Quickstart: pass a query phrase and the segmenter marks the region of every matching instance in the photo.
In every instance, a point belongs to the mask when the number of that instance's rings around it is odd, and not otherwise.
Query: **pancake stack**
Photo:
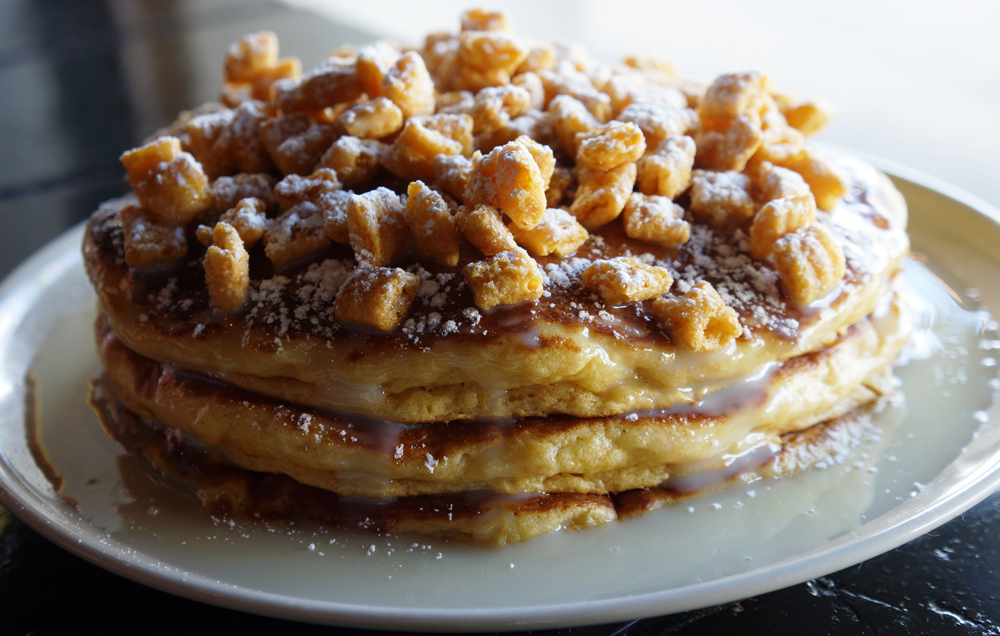
[[[273,33],[249,34],[228,50],[221,103],[193,110],[122,157],[134,194],[102,205],[88,223],[83,254],[101,306],[95,332],[104,369],[92,399],[109,434],[156,471],[189,484],[212,512],[257,517],[305,514],[339,526],[395,533],[412,532],[496,545],[520,541],[561,528],[579,529],[638,514],[729,482],[787,475],[844,457],[893,388],[891,369],[908,333],[906,301],[895,279],[908,249],[905,203],[886,177],[858,161],[805,143],[828,119],[827,107],[779,92],[757,71],[725,75],[708,84],[684,80],[667,60],[635,55],[616,67],[595,62],[578,48],[525,42],[512,35],[506,15],[475,10],[462,15],[459,33],[431,34],[421,49],[402,49],[386,42],[340,48],[305,76],[294,58],[280,59]]]

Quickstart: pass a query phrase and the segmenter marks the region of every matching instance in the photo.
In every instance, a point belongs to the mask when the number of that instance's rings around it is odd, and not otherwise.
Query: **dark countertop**
[[[268,1],[211,0],[192,5],[164,0],[8,0],[0,4],[0,192],[0,273],[5,274],[46,242],[88,216],[99,202],[126,191],[118,155],[185,107],[191,107],[215,93],[224,46],[244,32],[266,28],[276,30],[289,51],[308,63],[321,57],[330,42],[371,40],[372,35]],[[931,533],[860,565],[783,590],[729,604],[635,622],[537,633],[588,635],[628,634],[771,633],[835,634],[1000,633],[1000,537],[1000,495],[995,495]],[[58,548],[0,508],[0,632],[7,634],[64,634],[83,625],[99,625],[113,632],[138,630],[155,633],[224,629],[244,633],[353,631],[302,625],[244,614],[174,597],[109,573]]]

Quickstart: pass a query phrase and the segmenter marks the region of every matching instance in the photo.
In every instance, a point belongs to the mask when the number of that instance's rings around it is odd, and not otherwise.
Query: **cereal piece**
[[[518,142],[511,142],[493,150],[475,163],[467,187],[464,200],[471,205],[483,204],[498,208],[521,228],[529,229],[538,224],[546,209],[545,187],[539,167],[528,148]]]
[[[414,245],[419,253],[441,264],[453,266],[457,265],[459,257],[459,231],[451,211],[442,196],[427,186],[421,180],[409,184],[407,191],[406,213],[408,225],[414,240]]]
[[[385,76],[402,55],[400,51],[393,45],[384,41],[379,41],[360,47],[357,52],[356,71],[362,89],[372,100],[382,96],[382,84]]]
[[[184,130],[186,141],[184,145],[202,165],[205,172],[211,178],[243,172],[257,173],[268,172],[273,169],[273,163],[260,137],[259,125],[267,119],[256,103],[247,102],[232,110],[226,109],[198,115],[189,119]]]
[[[469,112],[473,119],[473,133],[478,135],[491,132],[508,125],[511,119],[525,113],[531,106],[531,94],[524,88],[512,85],[484,88],[475,95],[473,106]]]
[[[556,166],[553,171],[546,194],[547,207],[552,208],[558,207],[565,197],[574,187],[574,178],[572,170],[568,168],[560,166]]]
[[[528,53],[526,47],[504,33],[493,31],[467,31],[461,33],[457,52],[458,74],[456,78],[456,88],[476,92],[486,87],[504,85],[510,83],[510,76],[526,58]]]
[[[791,127],[798,129],[804,136],[810,136],[818,132],[831,120],[836,111],[836,107],[828,102],[821,100],[802,100],[788,94],[773,94],[781,112]]]
[[[653,54],[638,55],[634,54],[626,57],[623,61],[625,66],[641,71],[649,80],[660,84],[673,85],[680,79],[680,73],[674,61],[661,55]]]
[[[827,211],[833,210],[838,200],[848,191],[848,180],[835,165],[809,147],[805,147],[799,154],[780,164],[800,174],[810,188],[820,209]]]
[[[815,200],[811,190],[801,175],[789,169],[775,166],[769,162],[762,162],[754,177],[754,184],[759,194],[760,200],[766,203],[775,199],[800,195],[808,197],[813,200],[813,207],[815,207]]]
[[[341,185],[335,172],[328,168],[322,168],[307,177],[296,175],[290,175],[286,177],[274,187],[274,196],[283,211],[304,202],[311,202],[315,203],[324,196],[341,189]]]
[[[699,105],[698,114],[704,128],[709,129],[716,129],[728,127],[728,123],[743,115],[759,115],[765,99],[769,94],[769,79],[761,73],[754,71],[752,72],[723,75],[717,78],[708,88]]]
[[[577,144],[578,148],[576,156],[576,162],[596,171],[607,171],[628,162],[634,162],[642,156],[646,149],[646,143],[642,132],[635,124],[612,121],[605,125],[580,134]]]
[[[612,114],[611,100],[609,96],[597,90],[590,78],[585,73],[573,72],[542,71],[538,73],[542,81],[546,95],[546,100],[551,106],[551,102],[557,95],[567,95],[582,103],[586,109],[598,123],[608,122]]]
[[[381,187],[364,194],[351,196],[347,212],[349,243],[359,261],[375,266],[387,265],[401,256],[408,250],[411,240],[406,221],[406,206],[399,196],[386,188]]]
[[[549,208],[545,212],[539,224],[532,229],[524,230],[512,223],[507,226],[517,243],[534,254],[541,256],[552,254],[562,257],[575,252],[589,237],[587,230],[570,214],[564,210],[556,208]]]
[[[333,170],[344,188],[351,189],[362,185],[370,181],[379,172],[381,163],[388,150],[386,144],[373,139],[361,139],[353,136],[345,135],[336,140],[319,160],[318,167],[327,168]]]
[[[284,113],[317,111],[345,102],[352,102],[357,99],[364,93],[354,63],[349,63],[339,58],[333,58],[325,61],[299,81],[283,80],[277,82],[271,87],[274,93],[273,100],[275,106]]]
[[[475,305],[483,310],[488,310],[498,306],[509,306],[540,298],[543,291],[543,279],[536,263],[524,249],[516,248],[511,250],[498,253],[483,260],[471,263],[463,269],[463,274],[473,293]]]
[[[457,53],[459,42],[457,35],[447,32],[435,32],[427,35],[424,40],[424,46],[419,50],[428,70],[438,84],[438,88],[442,93],[454,89],[450,85],[450,77],[457,63]]]
[[[487,31],[512,32],[510,17],[505,11],[489,11],[482,9],[472,9],[462,14],[460,20],[462,31]]]
[[[125,152],[120,159],[127,173],[129,182],[143,206],[148,210],[156,221],[170,225],[182,225],[210,208],[213,202],[207,179],[200,165],[189,153],[181,152],[180,141],[174,137],[162,137],[141,147]]]
[[[823,225],[812,225],[783,236],[772,245],[775,267],[779,274],[786,293],[795,301],[801,304],[808,304],[820,298],[832,290],[843,277],[845,273],[845,259],[842,249],[831,232]]]
[[[770,256],[775,242],[784,236],[814,223],[816,216],[816,207],[814,199],[810,196],[801,195],[775,199],[767,203],[755,214],[750,231],[750,255],[756,259],[765,259]]]
[[[593,171],[583,166],[577,169],[578,186],[577,192],[569,211],[589,230],[608,223],[619,216],[631,195],[638,171],[635,163],[625,163],[609,171]]]
[[[333,241],[342,244],[349,244],[348,210],[353,193],[341,189],[330,193],[323,198],[321,208],[324,215],[324,234]]]
[[[633,193],[623,211],[623,222],[626,233],[629,237],[647,241],[668,247],[675,247],[684,243],[690,238],[690,225],[684,219],[684,209],[673,203],[668,197]]]
[[[271,31],[261,31],[256,33],[249,33],[229,46],[226,55],[224,67],[224,81],[234,83],[252,83],[260,73],[277,66],[279,48],[277,36]]]
[[[325,234],[325,220],[323,212],[311,202],[306,201],[290,208],[269,224],[264,236],[265,253],[271,262],[279,269],[287,265],[328,248],[331,242]]]
[[[515,118],[506,123],[501,127],[476,136],[475,145],[482,152],[490,152],[495,148],[515,140],[520,137],[526,137],[539,140],[543,144],[547,145],[553,141],[549,114],[539,110],[529,110],[525,114]]]
[[[262,199],[252,198],[244,198],[235,206],[223,214],[216,225],[218,229],[218,223],[223,223],[235,229],[243,243],[246,250],[251,249],[263,236],[267,227],[267,219],[265,214],[266,206]]]
[[[594,262],[582,272],[581,277],[586,287],[600,295],[605,302],[611,305],[623,305],[628,303],[639,302],[662,295],[669,290],[673,282],[670,272],[662,267],[646,265],[634,257],[618,257],[608,260],[602,259]]]
[[[455,199],[464,199],[466,189],[473,169],[473,165],[471,160],[461,155],[437,155],[432,161],[432,170],[438,186]]]
[[[298,80],[301,76],[301,62],[295,57],[278,59],[278,40],[273,32],[259,32],[245,35],[229,47],[225,61],[223,87],[224,101],[230,106],[236,106],[251,99],[265,101],[269,99],[269,91],[271,84],[281,79]]]
[[[724,131],[708,130],[700,131],[696,136],[696,144],[697,148],[696,163],[701,168],[718,171],[734,170],[740,172],[745,168],[748,161],[761,146],[764,138],[758,122],[745,115],[739,115]]]
[[[232,174],[237,171],[231,160],[228,145],[229,136],[228,131],[234,116],[234,111],[228,108],[213,112],[202,114],[191,118],[185,127],[186,142],[184,145],[199,162],[209,179],[214,179],[220,176]]]
[[[743,329],[736,311],[726,304],[709,282],[702,282],[693,287],[681,297],[667,296],[656,299],[652,305],[653,314],[667,330],[675,343],[689,352],[712,352],[721,350],[732,342],[741,334]]]
[[[544,70],[551,70],[555,68],[557,64],[557,57],[555,48],[552,44],[546,43],[531,43],[528,48],[528,54],[524,61],[519,65],[515,72],[517,74],[514,79],[520,75],[528,73],[537,73]]]
[[[205,247],[212,246],[214,225],[210,226],[202,224],[199,224],[196,229],[195,235],[197,240]]]
[[[549,146],[540,143],[526,135],[521,135],[515,139],[515,142],[524,146],[531,154],[538,166],[544,187],[547,191],[549,187],[551,178],[556,165],[554,154],[552,150]]]
[[[436,131],[453,140],[462,144],[462,154],[468,156],[473,152],[473,137],[474,121],[467,114],[438,114],[416,119],[428,129]]]
[[[552,123],[554,131],[564,152],[572,157],[576,156],[578,148],[578,133],[586,133],[596,128],[600,124],[579,100],[567,95],[559,95],[550,101],[548,111],[553,118]]]
[[[599,90],[609,96],[613,115],[616,116],[634,101],[635,95],[640,93],[646,86],[647,82],[645,77],[640,73],[628,68],[617,67],[612,70],[610,76],[601,84],[597,86]]]
[[[689,187],[696,153],[696,146],[693,138],[686,136],[675,136],[664,139],[654,151],[640,158],[637,164],[637,187],[640,192],[649,195],[659,195],[673,200]]]
[[[463,143],[453,139],[441,132],[427,127],[423,118],[412,118],[407,120],[402,131],[382,157],[382,163],[390,172],[403,179],[432,181],[435,172],[434,165],[435,158],[441,155],[461,155],[463,150]]]
[[[762,144],[754,156],[754,161],[768,161],[774,163],[785,162],[800,153],[804,147],[804,135],[796,129],[786,125],[780,125],[768,128],[762,131]]]
[[[690,209],[696,215],[712,223],[718,223],[741,220],[752,217],[756,208],[748,191],[750,182],[746,175],[734,171],[716,172],[696,170],[692,173],[691,198]]]
[[[186,255],[187,247],[183,227],[179,226],[163,224],[147,211],[138,206],[126,205],[119,211],[119,220],[123,233],[123,245],[126,264],[133,267],[147,267],[172,262]]]
[[[267,210],[272,211],[277,210],[277,202],[274,195],[275,179],[268,174],[252,174],[242,173],[234,176],[226,176],[216,179],[212,185],[212,192],[217,212],[224,212],[234,207],[241,199],[252,197],[262,200]]]
[[[630,104],[616,117],[620,121],[634,124],[642,130],[648,149],[656,149],[667,137],[677,137],[682,136],[692,129],[696,121],[694,111],[687,109],[681,109],[665,103],[648,103],[644,102]]]
[[[429,115],[434,114],[435,96],[435,90],[433,81],[420,55],[414,51],[410,51],[400,57],[384,76],[381,87],[383,95],[393,101],[403,113],[404,119],[412,116]]]
[[[208,247],[203,262],[206,284],[213,303],[223,312],[234,312],[241,308],[245,302],[249,292],[249,256],[239,233],[234,227],[225,222],[218,222],[215,227],[213,235],[213,245]]]
[[[436,100],[436,113],[455,114],[466,114],[470,112],[474,106],[475,102],[475,95],[469,91],[452,91],[438,94]]]
[[[372,100],[358,104],[348,109],[337,118],[338,122],[350,136],[363,138],[378,139],[394,133],[401,129],[403,122],[403,113],[391,100],[382,96]]]
[[[490,256],[517,248],[517,244],[511,231],[503,225],[499,214],[496,209],[486,205],[477,205],[473,207],[460,207],[455,219],[456,224],[469,241],[485,255]]]
[[[376,267],[358,267],[340,289],[334,303],[334,312],[337,320],[387,332],[398,326],[412,304],[419,289],[420,279],[415,275],[398,268]]]
[[[522,88],[528,92],[530,98],[529,103],[530,108],[538,110],[544,109],[546,103],[544,86],[539,76],[533,72],[521,72],[512,78],[511,85]]]
[[[264,145],[275,164],[283,174],[310,174],[322,156],[333,142],[334,133],[331,127],[314,123],[308,116],[301,112],[278,118],[270,119],[260,125],[260,134]]]

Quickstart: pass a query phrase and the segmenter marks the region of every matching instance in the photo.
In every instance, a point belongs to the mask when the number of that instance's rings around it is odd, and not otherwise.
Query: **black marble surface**
[[[286,52],[313,61],[342,41],[370,41],[371,35],[265,0],[184,3],[167,0],[0,0],[0,273],[5,274],[49,240],[86,217],[100,201],[126,191],[118,156],[181,109],[212,98],[219,83],[221,54],[226,44],[245,32],[267,27],[277,32]],[[1000,495],[994,495],[957,519],[893,551],[845,570],[787,589],[725,605],[635,622],[534,633],[584,636],[723,633],[738,634],[1000,634]],[[175,633],[223,630],[244,633],[367,633],[358,631],[297,624],[231,611],[171,596],[109,573],[58,548],[0,508],[0,634],[65,634],[93,624],[111,632]]]

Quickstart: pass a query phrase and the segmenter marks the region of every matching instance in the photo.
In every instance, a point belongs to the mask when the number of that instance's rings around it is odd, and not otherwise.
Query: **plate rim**
[[[856,532],[847,533],[795,556],[767,566],[684,587],[613,598],[528,607],[498,608],[405,608],[303,599],[222,582],[189,570],[157,568],[157,560],[110,537],[105,540],[75,532],[86,519],[73,520],[55,508],[18,474],[4,453],[0,452],[0,502],[10,513],[60,547],[96,565],[128,579],[174,595],[230,609],[284,619],[343,626],[414,631],[510,631],[540,628],[556,628],[613,622],[674,613],[755,596],[800,583],[853,565],[895,548],[947,522],[984,500],[1000,487],[1000,441],[989,456],[962,480],[970,482],[964,487],[932,501],[932,505],[917,506],[911,499],[867,522],[867,526],[888,515],[911,512],[903,520],[866,537],[864,541],[850,539]],[[67,250],[71,243],[80,246],[85,220],[55,238],[10,273],[0,285],[0,331],[8,328],[29,311],[45,288],[28,284],[46,271],[64,271],[83,264],[79,249]],[[893,179],[943,195],[991,221],[1000,232],[1000,210],[983,199],[941,179],[892,161],[861,152],[829,146],[860,157]],[[955,459],[935,479],[939,479],[955,465]]]

